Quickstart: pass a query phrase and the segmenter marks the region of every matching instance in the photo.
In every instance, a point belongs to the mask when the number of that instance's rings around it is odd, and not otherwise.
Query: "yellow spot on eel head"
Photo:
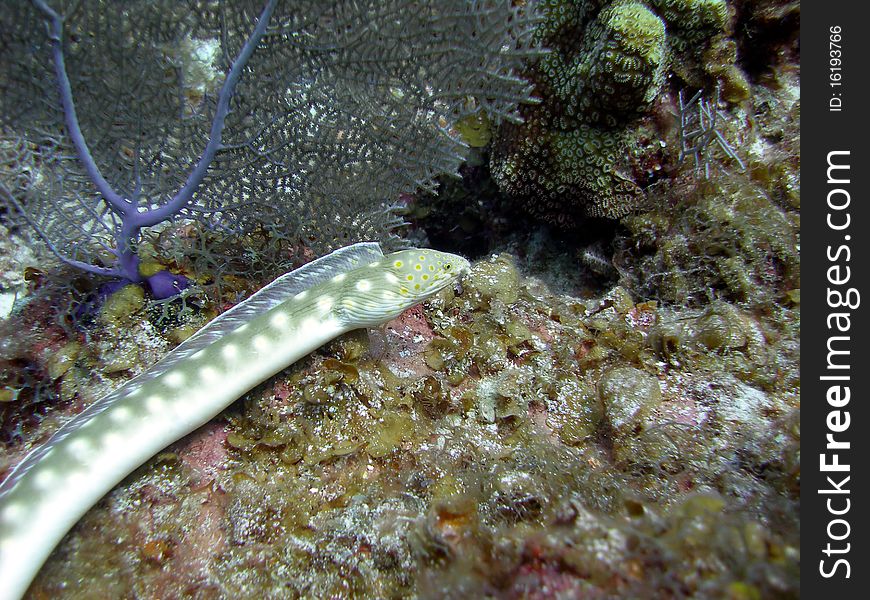
[[[397,268],[401,268],[403,265],[402,261],[396,261],[394,264],[395,267]]]

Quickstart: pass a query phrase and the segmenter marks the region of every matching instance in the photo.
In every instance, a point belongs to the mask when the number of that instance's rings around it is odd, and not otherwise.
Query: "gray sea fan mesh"
[[[262,227],[320,253],[352,241],[374,239],[391,243],[391,231],[401,222],[391,207],[400,194],[432,186],[435,175],[456,172],[466,152],[452,126],[466,115],[484,109],[492,119],[515,119],[516,104],[530,98],[530,85],[515,75],[525,57],[537,52],[530,38],[537,18],[532,5],[516,6],[509,0],[298,0],[278,3],[267,30],[244,69],[231,100],[219,149],[193,199],[175,218],[193,218],[213,231],[239,235]],[[267,0],[118,0],[48,1],[64,17],[63,50],[79,123],[97,167],[113,189],[144,211],[165,205],[184,185],[210,138],[217,100],[225,76],[255,26]],[[27,151],[29,164],[16,164],[6,151],[0,179],[10,213],[19,213],[62,255],[93,264],[104,264],[118,241],[120,219],[106,206],[70,142],[59,95],[45,19],[34,3],[4,0],[0,30],[0,122],[7,151]]]

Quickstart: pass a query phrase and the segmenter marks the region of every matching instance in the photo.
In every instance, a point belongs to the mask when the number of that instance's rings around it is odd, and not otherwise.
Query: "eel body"
[[[431,250],[411,249],[384,256],[376,243],[362,243],[343,248],[283,276],[238,305],[219,316],[144,373],[98,401],[67,423],[43,446],[32,451],[0,485],[0,600],[20,598],[55,546],[84,514],[122,479],[163,448],[207,422],[245,392],[337,336],[352,329],[380,325],[448,285],[468,268],[468,262],[461,257]]]

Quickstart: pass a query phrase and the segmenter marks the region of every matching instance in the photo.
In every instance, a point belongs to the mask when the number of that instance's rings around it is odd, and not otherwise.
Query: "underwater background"
[[[90,510],[55,550],[27,593],[31,598],[791,598],[799,596],[800,388],[800,4],[783,0],[628,0],[301,2],[87,2],[48,2],[65,16],[61,45],[46,33],[44,2],[2,2],[0,79],[0,478],[82,409],[143,371],[211,319],[288,270],[348,243],[374,239],[386,249],[429,247],[469,257],[473,268],[459,283],[381,327],[344,334],[246,394],[212,421],[148,461]],[[88,154],[76,141],[54,62],[61,46]],[[274,5],[268,30],[227,86],[263,7]],[[200,173],[218,121],[224,129]]]

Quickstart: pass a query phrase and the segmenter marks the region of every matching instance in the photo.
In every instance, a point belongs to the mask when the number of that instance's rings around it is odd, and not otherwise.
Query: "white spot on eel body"
[[[342,273],[332,278],[332,281],[337,283],[342,281],[346,278],[346,274]]]
[[[86,461],[91,455],[93,451],[93,445],[89,439],[80,437],[78,438],[69,440],[66,451],[80,461]]]
[[[271,317],[270,321],[271,325],[277,328],[285,328],[289,322],[289,316],[284,312],[277,312]]]
[[[395,284],[399,281],[397,277],[392,273],[388,272],[385,277],[388,282],[388,283]]]
[[[53,469],[46,468],[38,471],[34,476],[34,483],[39,487],[45,489],[51,487],[58,479],[58,473]]]
[[[371,283],[367,280],[361,280],[356,283],[356,289],[361,292],[365,292],[371,290]]]
[[[222,348],[221,352],[224,357],[228,359],[232,359],[238,356],[238,348],[232,344],[228,344]]]
[[[111,409],[108,413],[109,418],[116,423],[120,423],[128,420],[131,416],[132,411],[128,407],[122,406],[118,406]]]
[[[6,506],[3,511],[3,520],[9,523],[14,523],[24,517],[24,507],[19,501]]]
[[[308,290],[304,290],[296,295],[293,299],[295,301],[299,301],[304,299],[308,294]]]
[[[205,366],[200,371],[200,375],[204,380],[209,381],[214,381],[218,379],[220,375],[218,371],[212,367]]]
[[[145,400],[146,408],[151,412],[158,412],[164,410],[166,404],[163,398],[155,395],[148,398]]]
[[[165,381],[168,386],[172,388],[177,389],[184,385],[186,378],[182,372],[178,371],[172,371],[164,376]]]
[[[270,340],[264,335],[256,335],[252,340],[252,344],[255,349],[262,352],[270,348],[272,344]]]

